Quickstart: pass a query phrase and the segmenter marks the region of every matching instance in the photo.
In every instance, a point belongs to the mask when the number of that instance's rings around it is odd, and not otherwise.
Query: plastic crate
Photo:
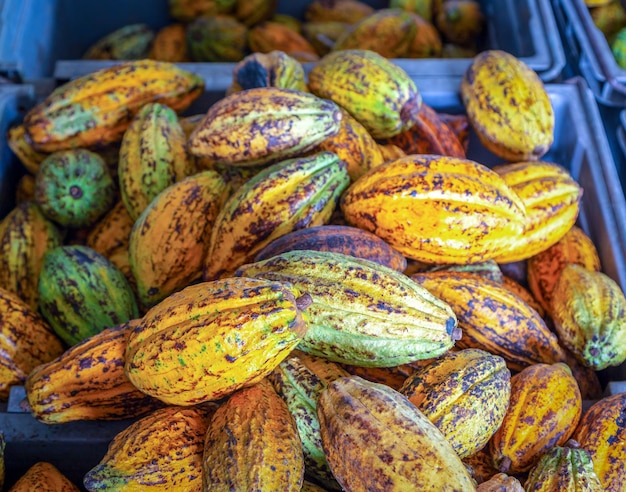
[[[53,76],[54,63],[59,60],[78,60],[95,41],[116,29],[131,23],[144,22],[155,30],[171,22],[166,0],[111,0],[107,2],[97,2],[74,0],[0,0],[0,73],[17,81],[29,81]],[[565,57],[549,0],[480,0],[488,24],[480,48],[502,49],[517,56],[537,72],[545,82],[556,80],[565,64]],[[403,67],[412,75],[434,74],[452,76],[463,74],[469,63],[468,59],[423,59],[419,60],[402,60]],[[278,11],[302,18],[308,1],[279,0]],[[387,0],[363,0],[376,8],[388,7]]]
[[[626,107],[626,71],[617,64],[606,39],[601,31],[595,27],[588,9],[583,0],[552,0],[555,18],[562,37],[562,42],[568,57],[568,64],[572,65],[578,74],[583,76],[600,104],[615,107]]]
[[[578,223],[594,242],[597,247],[604,271],[626,290],[626,253],[623,229],[619,217],[626,216],[626,201],[620,187],[614,162],[603,130],[597,105],[591,92],[580,78],[566,84],[547,84],[546,88],[555,111],[556,121],[554,142],[545,159],[565,166],[584,189]],[[8,405],[0,405],[0,428],[5,434],[6,444],[7,486],[13,483],[26,469],[39,460],[50,461],[79,486],[84,474],[97,464],[106,451],[108,442],[131,422],[77,422],[52,426],[38,423],[19,406],[24,396],[22,387],[14,387]],[[415,79],[425,102],[438,111],[459,114],[465,111],[459,96],[459,79],[447,77],[428,77]],[[3,130],[20,121],[25,111],[38,100],[33,87],[23,86],[4,89],[0,87],[0,125]],[[606,387],[605,394],[613,394],[623,390],[626,379],[626,363],[600,372],[600,376]],[[502,160],[485,149],[475,134],[471,132],[468,157],[489,166],[500,164]],[[12,169],[14,175],[19,174],[21,166],[2,139],[0,155],[0,169]],[[186,113],[194,114],[206,111],[212,102],[223,95],[223,91],[211,90],[193,104]],[[10,189],[13,181],[4,184],[6,189]],[[586,408],[593,402],[584,402]]]

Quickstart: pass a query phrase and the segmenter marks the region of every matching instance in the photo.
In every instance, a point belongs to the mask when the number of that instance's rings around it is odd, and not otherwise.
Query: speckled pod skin
[[[214,409],[197,407],[193,408],[184,408],[170,406],[155,411],[132,424],[113,438],[105,455],[100,463],[86,473],[83,483],[87,491],[113,490],[142,491],[140,490],[198,492],[202,490],[202,458],[204,439]]]
[[[347,169],[352,182],[371,169],[383,164],[384,160],[382,153],[377,143],[369,133],[366,128],[355,119],[347,112],[344,109],[340,128],[337,134],[326,139],[320,144],[319,149],[336,153],[341,159],[347,163]]]
[[[252,386],[242,389],[234,394],[217,409],[208,428],[204,445],[203,466],[203,490],[220,492],[237,491],[278,491],[290,492],[300,491],[304,476],[304,463],[302,446],[296,425],[287,405],[274,389],[271,383],[265,379]]]
[[[73,345],[105,329],[138,317],[138,309],[134,294],[123,273],[102,255],[85,246],[77,245],[68,245],[55,248],[45,255],[40,274],[38,286],[40,311],[57,334],[69,345]]]
[[[404,58],[410,45],[417,33],[417,26],[410,14],[399,9],[379,9],[373,14],[362,19],[347,30],[338,38],[333,47],[333,51],[354,49],[371,50],[387,58]]]
[[[445,271],[446,272],[463,272],[488,279],[499,284],[503,284],[503,274],[498,264],[493,260],[485,260],[487,261],[463,265],[456,264],[440,265],[426,265],[422,271],[427,272]]]
[[[336,225],[324,225],[297,230],[280,237],[271,242],[254,257],[255,262],[264,260],[285,252],[296,250],[308,250],[334,252],[365,259],[375,262],[401,272],[406,268],[406,259],[376,235],[355,227]]]
[[[172,23],[161,28],[155,35],[148,57],[155,60],[174,63],[189,62],[189,57],[187,49],[186,30],[186,25],[181,23]]]
[[[615,281],[602,272],[591,271],[579,265],[569,263],[562,270],[554,289],[550,311],[561,343],[572,351],[576,358],[583,364],[597,371],[612,366],[618,366],[626,360],[626,299],[622,290]]]
[[[412,363],[391,367],[382,368],[374,367],[366,367],[344,364],[340,365],[350,374],[358,376],[369,381],[384,384],[396,390],[400,389],[407,379],[416,369]],[[427,363],[428,359],[420,362]]]
[[[104,160],[96,153],[83,149],[72,149],[53,153],[42,162],[37,172],[34,193],[35,199],[44,214],[53,221],[63,226],[77,228],[91,226],[113,206],[117,192],[117,188]]]
[[[139,320],[135,320],[106,329],[88,338],[68,349],[56,358],[40,365],[28,374],[25,385],[26,394],[33,418],[47,424],[58,424],[82,420],[116,420],[137,417],[162,406],[161,402],[142,393],[131,384],[124,372],[124,353],[128,335]]]
[[[485,482],[479,484],[477,488],[477,492],[524,492],[522,485],[517,478],[502,473],[498,473]]]
[[[245,2],[239,1],[236,2],[236,6],[234,12],[235,17],[241,22],[247,26],[250,27],[271,19],[276,12],[278,5],[278,0],[250,0]]]
[[[139,23],[126,25],[106,35],[100,39],[85,52],[83,58],[89,60],[134,60],[146,58],[148,54],[155,35],[154,31],[145,24]]]
[[[306,474],[330,490],[336,490],[340,488],[330,470],[322,446],[319,423],[317,415],[317,400],[321,392],[330,381],[320,375],[316,374],[315,369],[307,365],[296,355],[289,357],[281,362],[268,377],[273,384],[278,394],[282,397],[295,421],[302,445]],[[335,370],[334,380],[349,374],[339,366],[331,362],[326,362],[326,378],[331,370]]]
[[[16,294],[32,308],[36,308],[38,304],[38,292],[37,288],[41,267],[45,253],[62,244],[62,235],[52,221],[46,218],[35,201],[26,201],[15,207],[0,223],[0,287],[8,290]]]
[[[572,437],[580,443],[581,447],[590,453],[594,469],[602,484],[604,490],[608,492],[621,492],[626,481],[626,428],[623,423],[626,416],[626,393],[619,393],[601,399],[592,405],[583,416]]]
[[[282,51],[272,51],[268,53],[253,53],[247,56],[233,68],[233,81],[227,92],[228,94],[258,87],[275,87],[308,92],[305,72],[300,62]]]
[[[499,263],[508,263],[527,259],[543,251],[557,242],[574,226],[579,212],[579,203],[582,198],[583,190],[566,169],[556,164],[541,161],[535,162],[530,161],[498,166],[493,168],[520,198],[524,204],[526,211],[526,223],[522,236],[516,241],[511,241],[511,247],[496,258]]]
[[[200,16],[230,13],[234,10],[237,3],[237,0],[168,0],[168,6],[170,15],[177,20],[184,22],[188,22]]]
[[[550,492],[554,491],[565,492],[601,492],[606,490],[602,485],[594,470],[592,461],[588,451],[572,446],[567,445],[563,447],[557,445],[549,450],[530,471],[524,485],[526,490],[530,492]],[[579,445],[573,441],[572,445]]]
[[[466,157],[465,151],[458,137],[448,125],[439,117],[438,113],[425,103],[423,103],[417,116],[415,124],[408,129],[389,139],[384,140],[385,143],[390,143],[399,146],[407,155],[412,154],[434,154],[462,158]]]
[[[381,55],[369,50],[343,50],[329,53],[312,68],[309,74],[309,87],[311,92],[322,98],[329,99],[335,102],[347,111],[369,131],[373,138],[389,138],[405,130],[414,124],[422,102],[421,96],[413,80],[400,68]]]
[[[62,353],[64,349],[60,339],[53,332],[51,328],[40,315],[16,295],[6,290],[0,288],[0,400],[6,401],[9,395],[10,387],[14,385],[22,384],[28,375],[36,366],[48,362]]]
[[[415,490],[416,485],[422,491],[474,491],[474,485],[464,465],[440,431],[407,399],[398,392],[384,385],[369,382],[357,376],[335,379],[320,395],[317,407],[324,451],[332,471],[343,489],[357,492],[373,490]]]
[[[540,364],[530,366],[511,377],[511,395],[509,407],[502,424],[489,443],[491,456],[495,467],[502,472],[512,474],[528,471],[536,464],[544,453],[554,446],[563,446],[574,432],[580,418],[582,409],[582,400],[578,386],[570,370],[564,363],[548,364]]]
[[[386,163],[368,172],[351,185],[341,198],[341,208],[348,223],[376,234],[408,258],[428,263],[441,264],[451,263],[466,264],[492,259],[510,247],[510,243],[519,239],[525,223],[524,205],[498,174],[481,164],[467,159],[433,155],[411,155]]]
[[[132,218],[136,220],[158,194],[172,184],[194,173],[194,162],[187,157],[185,149],[185,136],[176,114],[171,108],[159,103],[150,103],[142,107],[124,134],[121,145],[118,170],[121,196]]]
[[[389,4],[390,8],[399,8],[417,14],[428,22],[432,22],[434,10],[440,0],[390,0]]]
[[[441,355],[453,346],[456,338],[456,318],[448,305],[399,272],[370,261],[337,253],[305,250],[286,252],[263,261],[242,266],[234,275],[238,276],[263,278],[274,281],[288,282],[303,292],[307,292],[313,300],[307,311],[310,321],[309,329],[297,349],[337,362],[363,366],[388,367]]]
[[[345,163],[331,152],[321,152],[310,156],[280,162],[263,170],[247,181],[227,200],[216,219],[212,230],[204,263],[203,279],[211,280],[229,275],[244,263],[251,262],[257,253],[275,239],[295,230],[322,225],[328,223],[342,193],[350,185]]]
[[[107,258],[119,249],[128,247],[130,236],[134,222],[129,213],[123,201],[119,200],[90,230],[86,239],[86,245]]]
[[[538,75],[523,62],[512,55],[500,50],[487,50],[476,55],[461,80],[461,97],[469,119],[482,144],[489,150],[501,158],[514,162],[537,160],[547,153],[553,142],[555,118],[551,102],[542,82]]]
[[[65,476],[53,465],[47,462],[37,462],[28,469],[22,477],[10,488],[10,492],[31,492],[35,491],[46,492],[78,492],[81,490]]]
[[[204,90],[204,80],[199,76],[169,63],[150,60],[139,60],[118,64],[75,79],[54,90],[46,99],[28,112],[24,119],[25,130],[35,149],[41,152],[52,152],[74,147],[104,146],[120,139],[140,108],[150,102],[159,102],[177,111],[185,110]]]
[[[149,310],[129,337],[125,360],[125,370],[132,383],[140,390],[172,405],[190,405],[222,398],[243,387],[255,384],[272,371],[300,341],[307,329],[307,321],[297,303],[300,293],[292,287],[280,283],[248,278],[229,279],[195,284],[171,295]]]
[[[35,151],[26,136],[25,129],[23,123],[10,128],[7,132],[6,140],[8,145],[13,152],[19,159],[30,174],[35,174],[40,164],[47,156],[47,154]]]
[[[424,367],[415,371],[405,382],[399,391],[411,401],[446,437],[460,458],[464,458],[483,448],[501,424],[509,404],[510,392],[510,373],[503,358],[478,349],[466,349],[455,352],[448,352]]]
[[[534,295],[517,281],[508,276],[504,275],[501,284],[506,288],[514,294],[521,298],[543,318],[545,319],[546,312],[542,305],[538,302]]]
[[[174,292],[183,288],[202,275],[203,262],[212,228],[218,215],[230,192],[230,188],[217,172],[209,170],[186,178],[170,186],[157,195],[136,221],[132,230],[129,243],[129,260],[133,275],[136,279],[139,298],[143,305],[150,307]]]
[[[250,29],[248,33],[248,41],[251,51],[255,52],[266,53],[277,50],[282,51],[286,53],[300,61],[315,61],[319,59],[316,50],[308,40],[300,33],[283,24],[271,21],[267,21],[259,24]]]
[[[308,5],[305,12],[305,20],[309,22],[331,21],[335,21],[353,24],[370,15],[376,13],[373,7],[363,2],[354,0],[343,0],[339,2],[326,2],[322,0],[315,0]]]
[[[186,26],[186,43],[191,60],[195,62],[238,62],[247,54],[247,27],[230,15],[217,15],[206,17],[199,17]]]
[[[331,101],[325,100],[308,93],[295,90],[275,87],[260,87],[230,94],[213,105],[208,111],[203,121],[199,123],[190,136],[187,144],[190,154],[215,162],[243,166],[266,164],[303,154],[314,148],[326,138],[339,132],[342,111]]]
[[[577,264],[591,271],[600,271],[601,267],[598,251],[590,237],[577,226],[573,226],[557,243],[530,258],[527,263],[527,278],[530,290],[545,310],[549,312],[551,308],[552,296],[556,283],[564,267],[569,263]]]
[[[557,337],[548,328],[540,315],[520,298],[500,284],[464,272],[431,272],[412,275],[412,279],[451,306],[457,317],[464,336],[456,343],[461,348],[478,348],[503,357],[511,370],[518,371],[530,365],[538,363],[552,363],[565,361],[565,353],[559,345]]]

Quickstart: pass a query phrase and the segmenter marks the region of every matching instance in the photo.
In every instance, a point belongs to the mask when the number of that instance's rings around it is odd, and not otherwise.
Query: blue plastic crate
[[[59,60],[78,60],[92,44],[105,35],[127,24],[142,22],[155,29],[162,27],[171,22],[166,0],[111,0],[104,2],[73,0],[0,0],[0,71],[16,80],[34,80],[53,76],[55,62]],[[503,49],[520,58],[538,73],[544,81],[552,81],[558,78],[565,64],[565,57],[549,0],[479,0],[487,19],[487,27],[481,49]],[[412,75],[418,76],[428,73],[451,76],[463,74],[469,63],[466,59],[431,59],[427,60],[407,60],[403,67]],[[280,0],[277,11],[302,18],[308,1]],[[376,8],[388,7],[388,0],[364,0]]]

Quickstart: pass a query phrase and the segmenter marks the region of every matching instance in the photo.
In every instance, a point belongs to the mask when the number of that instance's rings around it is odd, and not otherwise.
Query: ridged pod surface
[[[217,172],[209,170],[186,178],[170,186],[157,195],[139,217],[135,223],[130,236],[129,247],[129,258],[132,271],[137,283],[138,296],[143,305],[152,306],[173,292],[181,289],[202,276],[203,261],[207,248],[212,228],[218,215],[230,192],[230,188]]]
[[[74,484],[57,468],[49,462],[39,461],[32,465],[12,486],[9,490],[13,492],[53,491],[56,492],[78,492],[81,490]]]
[[[121,196],[132,218],[136,220],[158,194],[172,184],[194,173],[194,162],[187,157],[185,147],[185,136],[176,114],[171,108],[159,103],[148,103],[141,108],[124,134],[120,151],[118,172]]]
[[[278,0],[249,0],[245,1],[237,1],[234,13],[235,17],[241,22],[250,27],[271,19],[276,12],[278,5]]]
[[[387,58],[404,58],[410,45],[417,33],[417,27],[411,14],[399,9],[379,9],[373,14],[362,19],[345,32],[334,44],[333,51],[354,49],[371,50]]]
[[[530,290],[546,311],[550,311],[553,291],[559,276],[564,267],[569,263],[577,264],[591,271],[600,271],[601,267],[598,251],[590,237],[579,227],[573,226],[557,243],[530,258],[527,263],[527,278]]]
[[[47,153],[41,153],[33,149],[32,145],[26,137],[25,129],[23,123],[10,128],[7,132],[6,140],[9,147],[22,163],[29,173],[35,175],[41,162],[47,157]]]
[[[125,369],[128,377],[138,389],[169,404],[189,405],[222,398],[245,386],[253,385],[272,371],[300,341],[307,329],[307,321],[297,303],[300,293],[290,286],[265,280],[242,278],[230,279],[195,284],[169,296],[147,312],[129,337],[125,360]]]
[[[324,375],[316,373],[315,368],[307,365],[297,354],[289,357],[281,362],[268,377],[273,384],[278,394],[282,397],[295,421],[302,445],[306,475],[310,476],[330,490],[337,490],[339,487],[331,472],[323,450],[317,413],[317,400],[321,392],[329,384],[328,374],[335,371],[332,380],[349,375],[340,366],[330,362],[325,362],[326,370]]]
[[[604,490],[608,492],[621,492],[626,481],[626,427],[624,423],[626,419],[626,391],[613,395],[607,396],[594,403],[582,417],[572,437],[580,444],[582,448],[590,453],[594,469],[602,484]]]
[[[231,274],[240,266],[253,260],[257,252],[275,239],[295,230],[322,225],[328,223],[342,193],[350,183],[345,164],[335,153],[321,152],[310,156],[280,162],[263,170],[250,179],[227,200],[216,219],[212,230],[204,263],[204,280],[211,280]]]
[[[388,367],[441,355],[453,346],[457,335],[455,316],[448,305],[399,272],[370,261],[337,253],[304,250],[283,253],[263,261],[242,266],[235,272],[236,276],[265,278],[273,281],[288,282],[312,297],[312,303],[307,310],[310,321],[308,330],[298,349],[330,360],[354,365]]]
[[[554,446],[561,446],[566,443],[576,428],[582,412],[582,400],[578,386],[570,370],[564,363],[548,364],[539,363],[528,367],[512,376],[510,404],[502,424],[489,442],[491,457],[496,468],[505,473],[518,473],[530,470],[539,460],[542,455]]]
[[[89,47],[83,56],[83,59],[90,60],[134,60],[146,58],[155,35],[154,32],[148,25],[141,23],[136,23],[123,26],[111,32],[100,39],[95,43]]]
[[[44,254],[62,244],[62,235],[52,221],[46,218],[35,201],[26,201],[16,206],[0,223],[0,287],[8,290],[16,294],[32,308],[36,308],[38,304],[38,292],[37,287]]]
[[[294,231],[276,239],[258,252],[254,259],[255,262],[264,260],[285,252],[296,250],[308,250],[334,252],[365,259],[378,263],[403,273],[406,267],[406,259],[376,235],[355,227],[336,225],[323,225]]]
[[[177,111],[185,110],[204,90],[204,81],[202,77],[182,69],[173,64],[144,59],[117,64],[75,79],[54,90],[49,96],[27,113],[24,119],[25,130],[35,149],[41,152],[52,152],[74,147],[102,146],[119,140],[137,112],[148,102],[159,102]]]
[[[297,90],[304,92],[308,91],[305,72],[301,63],[283,51],[274,50],[268,53],[251,53],[233,67],[233,82],[226,92],[231,93],[261,87],[274,87]]]
[[[49,424],[58,424],[82,420],[116,420],[137,417],[162,406],[161,402],[142,393],[131,384],[124,372],[124,353],[129,332],[137,325],[138,320],[134,320],[104,330],[71,347],[56,358],[40,365],[28,374],[25,385],[26,394],[32,415],[37,421]]]
[[[441,58],[443,55],[443,48],[442,37],[440,33],[432,23],[421,16],[412,13],[411,16],[417,28],[417,32],[404,55],[405,58]]]
[[[117,187],[111,175],[103,158],[93,152],[83,149],[72,149],[53,153],[42,162],[35,177],[34,197],[42,211],[48,218],[63,226],[77,228],[91,226],[111,208],[115,200]]]
[[[123,201],[119,200],[90,230],[86,239],[86,245],[107,258],[120,248],[127,248],[130,236],[134,222],[129,213]]]
[[[502,423],[508,407],[510,395],[510,373],[503,358],[478,349],[466,349],[455,352],[448,352],[409,376],[399,391],[405,396],[441,431],[460,457],[464,458],[483,448]]]
[[[337,134],[326,139],[320,144],[319,149],[336,153],[341,159],[347,163],[347,167],[348,173],[352,181],[354,181],[371,169],[383,164],[384,160],[383,156],[377,143],[369,133],[365,127],[355,119],[347,112],[343,110],[343,114],[339,131]]]
[[[538,313],[541,317],[545,319],[546,312],[542,305],[536,299],[533,294],[518,282],[510,277],[503,275],[502,285],[514,294],[521,298],[525,302]]]
[[[438,155],[410,155],[387,163],[368,172],[351,185],[342,197],[341,208],[347,221],[353,225],[375,233],[406,257],[427,263],[473,263],[490,259],[509,248],[511,242],[518,240],[525,224],[524,205],[498,174],[483,165],[471,160]]]
[[[412,279],[451,306],[458,320],[463,336],[456,344],[461,348],[478,348],[503,357],[511,370],[519,371],[525,367],[538,363],[552,363],[565,361],[565,353],[559,345],[556,335],[550,331],[539,314],[520,298],[500,284],[467,273],[457,272],[432,272],[412,275]]]
[[[582,198],[583,190],[566,169],[556,164],[540,161],[536,162],[526,162],[497,166],[493,168],[520,198],[524,204],[526,211],[526,223],[523,234],[518,240],[511,242],[511,247],[496,258],[499,263],[506,263],[528,259],[555,244],[575,225],[579,211],[579,203]]]
[[[43,261],[38,286],[40,311],[57,334],[69,345],[73,345],[105,329],[138,317],[138,309],[134,294],[123,273],[102,255],[85,246],[77,245],[67,245],[57,247],[46,254]]]
[[[188,149],[191,154],[219,163],[248,166],[264,164],[303,154],[315,147],[326,138],[335,134],[339,131],[341,116],[340,108],[331,101],[325,100],[305,92],[275,87],[260,87],[230,94],[213,105],[208,111],[203,121],[199,123],[190,136],[188,142]]]
[[[85,474],[83,484],[89,492],[104,490],[122,490],[135,491],[146,490],[163,491],[182,490],[192,492],[202,490],[202,458],[204,439],[214,409],[198,407],[192,408],[184,408],[170,406],[155,411],[135,422],[114,437],[100,463]]]
[[[504,280],[502,272],[498,264],[493,260],[488,260],[481,262],[473,263],[465,265],[461,264],[427,265],[421,270],[426,273],[442,271],[447,272],[456,272],[467,273],[490,280],[499,284],[502,284]]]
[[[570,440],[565,446],[555,446],[546,452],[539,461],[530,471],[524,485],[527,491],[536,492],[550,492],[554,491],[565,492],[601,492],[606,490],[602,485],[594,470],[592,461],[588,451],[578,447],[578,443]]]
[[[482,144],[489,150],[501,158],[515,162],[540,159],[548,151],[554,140],[554,131],[555,117],[550,99],[540,78],[525,62],[502,50],[486,50],[475,56],[463,77],[461,83],[461,96],[469,119]]]
[[[465,151],[458,137],[448,125],[441,119],[436,111],[425,103],[422,103],[420,110],[417,116],[415,124],[408,129],[389,139],[384,140],[385,143],[390,143],[399,146],[407,155],[412,154],[432,154],[463,158],[467,157]]]
[[[562,344],[571,350],[577,359],[583,364],[597,371],[612,366],[618,366],[626,360],[626,297],[618,284],[606,274],[589,270],[577,264],[568,264],[563,268],[555,286],[553,293],[550,312],[554,322],[556,332]]]
[[[168,7],[170,15],[175,19],[184,22],[188,22],[200,16],[229,13],[234,10],[238,0],[168,0]]]
[[[0,401],[7,401],[11,386],[22,384],[31,371],[39,365],[50,361],[62,353],[64,349],[60,339],[53,332],[51,328],[39,314],[15,294],[0,288]]]
[[[384,368],[374,367],[366,367],[344,364],[341,365],[349,374],[359,376],[369,381],[384,384],[396,390],[400,389],[410,375],[416,370],[415,363],[410,363],[397,366]],[[426,363],[427,359],[421,362]]]
[[[315,61],[319,59],[316,50],[306,38],[286,25],[270,21],[265,21],[251,28],[248,34],[248,42],[250,49],[254,52],[267,53],[277,50],[282,51],[300,61]]]
[[[309,72],[309,87],[311,92],[322,98],[329,99],[335,102],[347,111],[369,131],[373,138],[389,138],[408,128],[414,124],[422,103],[422,98],[414,82],[403,69],[395,65],[384,57],[372,51],[352,49],[332,52],[325,56]]]
[[[332,21],[320,21],[316,22],[306,22],[302,23],[300,31],[304,37],[308,40],[315,49],[319,56],[324,56],[330,52],[335,42],[351,25],[344,22]]]
[[[203,465],[203,490],[220,492],[237,491],[273,491],[295,492],[301,489],[304,476],[304,464],[302,447],[295,422],[287,405],[274,389],[270,381],[263,379],[253,386],[241,389],[233,395],[217,409],[208,427],[204,444]]]
[[[463,463],[440,431],[403,395],[387,386],[366,381],[356,375],[335,380],[320,395],[317,407],[324,450],[333,474],[344,490],[356,491],[379,490],[414,490],[417,483],[422,490],[458,492],[474,490],[474,485]]]
[[[486,23],[486,19],[480,2],[473,0],[448,0],[439,3],[434,21],[435,25],[447,42],[465,47],[470,47],[474,45],[484,29]]]

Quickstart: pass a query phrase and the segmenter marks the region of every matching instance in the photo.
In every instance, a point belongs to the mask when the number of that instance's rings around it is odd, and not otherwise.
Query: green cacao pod
[[[246,55],[247,47],[247,28],[232,16],[222,15],[220,16],[200,17],[187,26],[187,48],[193,62],[238,62]]]

